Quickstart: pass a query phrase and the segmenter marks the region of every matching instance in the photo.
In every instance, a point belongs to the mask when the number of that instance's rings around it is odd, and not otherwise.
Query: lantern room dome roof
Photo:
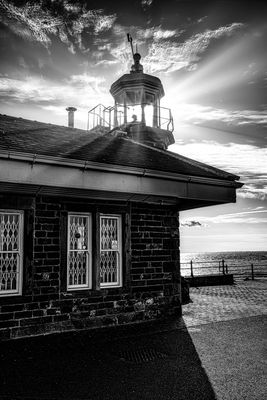
[[[165,95],[164,90],[160,79],[154,76],[148,74],[142,73],[129,73],[125,74],[112,84],[110,90],[111,95],[116,99],[116,97],[121,95],[123,92],[128,91],[139,89],[143,89],[147,92],[156,95],[156,97],[161,98]]]

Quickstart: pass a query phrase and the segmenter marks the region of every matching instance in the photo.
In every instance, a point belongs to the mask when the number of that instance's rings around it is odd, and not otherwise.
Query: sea
[[[227,272],[250,278],[252,273],[259,276],[267,276],[267,251],[239,251],[235,252],[220,252],[186,253],[180,253],[181,271],[182,276],[191,276],[191,267],[192,265],[194,275],[203,275]]]

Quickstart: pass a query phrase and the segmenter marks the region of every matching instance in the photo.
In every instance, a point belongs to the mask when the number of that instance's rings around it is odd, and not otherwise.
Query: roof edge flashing
[[[120,173],[131,175],[137,175],[142,177],[161,178],[172,181],[188,182],[212,184],[220,186],[224,186],[240,188],[244,184],[234,181],[196,176],[187,175],[170,172],[159,171],[135,167],[129,167],[121,165],[99,163],[87,161],[83,161],[74,159],[68,159],[60,157],[47,156],[43,156],[30,153],[8,152],[4,153],[0,151],[0,160],[5,159],[31,163],[32,167],[36,164],[49,164],[67,167],[72,167],[82,169],[84,172],[88,170],[98,170],[107,172]]]

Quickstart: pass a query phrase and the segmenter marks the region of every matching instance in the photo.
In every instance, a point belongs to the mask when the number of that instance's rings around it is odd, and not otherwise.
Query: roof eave
[[[243,186],[243,184],[233,180],[203,177],[204,176],[196,176],[156,170],[120,165],[111,164],[94,162],[68,158],[50,156],[28,153],[0,150],[0,159],[6,159],[22,161],[33,164],[37,163],[44,164],[57,165],[63,167],[73,167],[85,170],[95,170],[105,172],[121,173],[140,176],[152,177],[177,181],[181,181],[198,183],[215,184],[221,186],[225,186],[239,188]],[[237,176],[236,176],[237,180],[241,179]]]

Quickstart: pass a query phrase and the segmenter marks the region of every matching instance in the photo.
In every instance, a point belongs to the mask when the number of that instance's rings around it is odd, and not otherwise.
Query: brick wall
[[[132,253],[131,264],[131,280],[133,288],[133,293],[150,293],[154,296],[176,296],[178,291],[177,284],[179,281],[179,235],[178,216],[176,212],[171,212],[167,207],[145,206],[136,204],[132,207],[131,230]]]
[[[79,329],[85,329],[113,325],[137,322],[166,316],[172,314],[180,315],[179,238],[179,226],[177,212],[166,206],[159,206],[139,204],[122,204],[106,202],[90,203],[90,201],[70,200],[68,207],[65,200],[52,197],[46,197],[38,196],[34,202],[34,212],[31,211],[32,219],[26,219],[33,222],[32,228],[27,230],[32,233],[32,255],[28,256],[31,260],[27,265],[27,269],[24,274],[23,296],[0,297],[0,337],[5,339]],[[122,208],[125,214],[124,239],[124,285],[120,288],[67,292],[64,277],[66,273],[66,263],[62,254],[62,249],[67,246],[64,237],[63,222],[62,215],[67,213],[66,208],[83,210],[91,206],[94,211],[98,211],[100,206]],[[31,241],[28,237],[27,242]]]

